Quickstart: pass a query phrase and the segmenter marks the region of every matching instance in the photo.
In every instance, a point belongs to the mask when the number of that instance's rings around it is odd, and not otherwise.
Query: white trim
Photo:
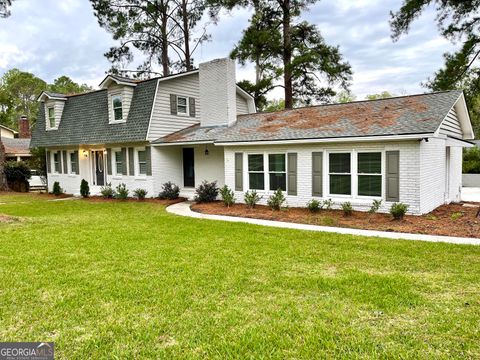
[[[177,116],[186,117],[190,116],[189,113],[189,98],[188,96],[180,95],[176,95],[176,103],[177,105],[176,110],[176,114]],[[178,109],[179,109],[179,98],[185,99],[186,103],[185,106],[186,110],[185,113],[180,113]]]
[[[140,169],[139,152],[142,151],[146,151],[146,147],[144,146],[142,147],[135,147],[134,150],[134,173],[135,179],[146,179],[147,177],[147,173],[143,174],[140,173]],[[145,161],[145,164],[147,164],[147,161]]]
[[[108,87],[107,82],[110,81],[114,82],[118,85],[121,85],[135,87],[138,85],[135,83],[133,83],[120,80],[117,79],[111,75],[107,75],[104,79],[99,85],[100,89],[104,89]]]
[[[158,78],[158,81],[165,81],[173,79],[180,77],[191,75],[199,73],[199,71],[198,69],[178,74],[170,75],[163,77]]]
[[[111,170],[112,175],[111,175],[113,179],[122,179],[123,175],[123,172],[119,173],[117,171],[117,163],[116,154],[119,153],[121,154],[122,152],[121,148],[111,148],[112,160],[111,158],[112,172]],[[127,169],[127,174],[128,172],[128,160],[126,159],[122,159],[122,170],[126,163]],[[128,150],[125,152],[128,153]],[[128,154],[126,157],[128,158]]]
[[[217,145],[213,142],[215,141],[195,141],[193,142],[185,142],[167,143],[151,143],[151,146],[193,146],[199,144],[210,144]]]
[[[39,102],[43,102],[45,98],[45,97],[49,99],[50,100],[66,101],[67,99],[67,97],[57,97],[49,95],[44,91],[42,91],[42,93],[37,97],[37,101]]]

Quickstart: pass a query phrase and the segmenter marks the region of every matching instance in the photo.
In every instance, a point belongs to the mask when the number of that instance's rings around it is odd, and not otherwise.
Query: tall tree
[[[241,61],[248,60],[255,63],[259,63],[259,57],[275,70],[266,79],[273,80],[280,73],[283,78],[283,85],[285,96],[285,108],[292,108],[296,102],[308,104],[314,101],[327,101],[336,94],[333,89],[335,84],[346,89],[352,73],[349,64],[344,61],[338,48],[326,44],[317,27],[305,21],[300,21],[300,14],[317,0],[210,0],[210,4],[214,7],[224,7],[230,10],[236,6],[252,6],[255,11],[250,23],[250,27],[244,32],[244,36],[239,43],[233,53]],[[257,39],[268,36],[263,46]]]
[[[201,0],[197,1],[193,0],[90,0],[99,24],[113,34],[113,38],[120,41],[120,45],[110,49],[105,55],[113,64],[115,68],[129,64],[134,60],[134,53],[130,47],[131,46],[141,52],[145,57],[144,63],[137,68],[141,72],[151,72],[156,64],[161,65],[163,75],[168,75],[173,67],[189,70],[193,67],[192,55],[200,43],[208,38],[205,32],[197,38],[192,38],[192,31],[202,16],[205,9],[205,3]],[[171,56],[171,53],[175,54],[176,58]]]
[[[0,18],[5,18],[9,16],[10,16],[10,14],[9,7],[10,7],[13,0],[0,0]]]
[[[0,81],[0,110],[2,113],[2,119],[5,125],[15,128],[17,127],[17,120],[21,115],[25,115],[33,122],[35,122],[38,109],[37,97],[41,92],[47,88],[47,84],[41,79],[30,73],[21,71],[17,69],[11,69],[4,74]]]
[[[368,100],[372,100],[385,99],[390,98],[396,96],[387,91],[383,91],[383,92],[375,94],[372,94],[366,95],[365,99]]]
[[[53,84],[48,84],[48,90],[54,92],[64,94],[75,94],[88,92],[94,89],[86,84],[79,84],[75,82],[69,77],[64,75],[59,77],[54,80]]]
[[[400,9],[396,12],[391,12],[391,22],[392,38],[395,42],[403,35],[408,33],[412,23],[424,12],[427,7],[434,5],[437,13],[436,22],[441,35],[452,42],[460,42],[461,46],[456,52],[444,54],[444,67],[436,72],[424,85],[434,91],[458,88],[466,88],[466,99],[470,109],[470,113],[478,137],[480,129],[480,110],[478,106],[480,94],[480,83],[478,79],[480,75],[479,63],[480,47],[480,1],[444,0],[404,0]]]

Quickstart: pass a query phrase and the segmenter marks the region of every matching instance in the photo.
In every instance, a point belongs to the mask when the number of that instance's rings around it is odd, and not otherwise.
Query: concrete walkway
[[[184,202],[171,205],[166,208],[167,212],[177,215],[201,219],[215,220],[219,220],[231,222],[239,222],[266,226],[301,230],[325,232],[363,236],[369,236],[386,238],[434,242],[442,242],[456,244],[480,245],[480,238],[469,238],[429,235],[408,233],[388,232],[368,230],[345,228],[321,226],[295,223],[257,219],[218,215],[212,215],[195,212],[190,209],[191,202]]]
[[[469,202],[479,202],[480,204],[480,188],[478,187],[463,187],[461,193],[461,195],[462,201]]]

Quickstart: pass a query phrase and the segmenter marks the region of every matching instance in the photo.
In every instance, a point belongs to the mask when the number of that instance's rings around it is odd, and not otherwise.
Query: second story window
[[[56,127],[55,118],[55,114],[54,107],[48,107],[48,120],[49,128],[54,128]]]
[[[188,98],[186,97],[181,96],[177,96],[177,114],[183,115],[187,115],[188,113]]]
[[[114,121],[122,121],[123,119],[122,99],[122,96],[118,95],[116,95],[112,97],[112,99],[113,117]]]

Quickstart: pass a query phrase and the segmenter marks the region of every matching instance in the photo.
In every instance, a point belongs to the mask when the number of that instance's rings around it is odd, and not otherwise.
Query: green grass
[[[28,195],[0,195],[0,213],[21,217],[20,221],[0,225],[0,341],[55,341],[57,358],[79,359],[96,358],[396,358],[480,358],[480,247],[391,240],[297,231],[178,217],[168,214],[159,204],[126,202],[48,201],[43,197]]]

